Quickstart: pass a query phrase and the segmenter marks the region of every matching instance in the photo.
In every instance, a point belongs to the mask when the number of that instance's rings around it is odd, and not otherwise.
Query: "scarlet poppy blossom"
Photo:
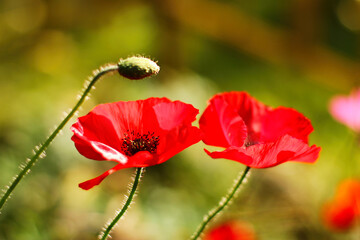
[[[242,222],[233,220],[234,221],[228,221],[221,224],[213,228],[208,232],[204,235],[204,240],[254,240],[256,239],[255,234],[252,229],[249,225]]]
[[[358,90],[353,90],[351,94],[348,96],[336,96],[331,99],[329,108],[330,112],[332,115],[336,120],[350,128],[356,132],[360,133],[360,89],[356,89]]]
[[[143,100],[124,102],[118,102],[98,105],[88,114],[78,119],[76,123],[72,125],[71,129],[74,134],[72,138],[79,153],[90,159],[102,161],[115,161],[117,165],[96,178],[90,180],[79,184],[80,187],[87,190],[98,184],[106,177],[114,172],[124,168],[137,167],[146,167],[162,163],[186,148],[198,142],[201,138],[200,129],[191,125],[199,111],[191,105],[178,101],[171,101],[166,98],[151,98]]]
[[[263,104],[255,99],[245,92],[230,92],[215,95],[210,101],[208,105],[200,119],[200,128],[203,133],[203,140],[205,144],[215,146],[227,148],[223,151],[218,151],[210,152],[205,149],[209,156],[213,158],[223,158],[233,160],[254,168],[263,168],[272,167],[288,161],[293,161],[311,163],[315,162],[319,155],[320,148],[314,145],[310,147],[308,144],[308,136],[314,130],[309,120],[300,113],[295,110],[290,108],[280,107],[274,109]]]
[[[360,217],[360,181],[356,179],[347,179],[342,182],[339,186],[333,200],[325,204],[323,210],[323,220],[326,225],[330,228],[334,230],[341,231],[345,231],[350,229]]]

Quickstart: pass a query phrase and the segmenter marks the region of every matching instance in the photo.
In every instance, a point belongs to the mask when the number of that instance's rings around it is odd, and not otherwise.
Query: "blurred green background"
[[[312,143],[323,147],[321,157],[315,165],[288,163],[269,169],[253,170],[241,192],[230,208],[216,220],[237,219],[245,221],[252,225],[260,240],[304,240],[359,239],[359,229],[344,233],[334,233],[322,225],[320,214],[323,203],[332,197],[338,183],[344,178],[360,176],[359,149],[350,150],[355,137],[346,127],[334,121],[328,112],[328,101],[334,94],[347,94],[360,82],[360,0],[280,0],[276,1],[216,0],[174,0],[124,1],[76,0],[70,1],[48,0],[0,0],[0,186],[2,190],[19,170],[18,166],[32,155],[31,149],[45,139],[63,117],[63,113],[73,106],[87,76],[100,65],[136,54],[141,54],[156,59],[161,67],[160,75],[144,81],[129,81],[117,76],[106,77],[98,82],[88,101],[83,105],[80,115],[84,115],[98,103],[141,99],[153,96],[162,96],[191,103],[202,111],[213,94],[225,91],[246,91],[268,105],[294,107],[311,119],[315,130],[310,137]],[[70,124],[76,122],[74,117],[47,151],[47,157],[39,162],[17,188],[0,215],[0,240],[95,239],[105,222],[122,206],[134,169],[122,170],[110,176],[99,186],[89,191],[78,189],[78,183],[97,176],[114,164],[88,160],[77,152],[71,140]],[[201,222],[202,216],[220,200],[244,166],[233,161],[210,159],[203,151],[204,145],[200,142],[163,164],[148,168],[141,183],[138,196],[124,219],[120,221],[112,235],[115,240],[186,240]]]

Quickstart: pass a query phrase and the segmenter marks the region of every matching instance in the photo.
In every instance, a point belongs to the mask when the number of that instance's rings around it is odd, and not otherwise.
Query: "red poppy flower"
[[[213,158],[223,158],[233,160],[254,168],[263,168],[272,167],[288,161],[293,161],[311,163],[315,161],[318,157],[320,149],[314,145],[310,147],[308,144],[308,136],[314,130],[309,120],[300,113],[295,110],[290,108],[280,107],[273,109],[259,102],[244,92],[229,92],[215,95],[209,102],[209,104],[200,119],[200,128],[204,135],[203,140],[205,144],[227,148],[223,151],[210,152],[205,149],[209,156]]]
[[[333,200],[325,204],[323,211],[323,219],[325,224],[330,228],[334,230],[342,231],[349,230],[356,222],[360,215],[360,181],[353,179],[349,179],[342,182],[338,187],[337,191]]]
[[[98,177],[82,183],[79,186],[84,189],[89,189],[98,184],[106,177],[116,171],[124,168],[137,167],[146,167],[162,163],[186,148],[198,142],[201,138],[199,129],[191,125],[199,111],[191,105],[178,101],[173,102],[165,98],[150,98],[145,100],[125,102],[119,102],[99,105],[90,112],[86,116],[80,117],[76,123],[72,125],[71,129],[74,134],[72,138],[78,151],[84,156],[91,159],[102,161],[113,161],[119,163],[114,167]]]
[[[251,228],[246,224],[242,222],[238,221],[228,221],[212,229],[207,233],[205,234],[204,239],[205,240],[254,240],[256,239],[255,234]]]
[[[360,132],[360,89],[356,89],[358,90],[353,90],[351,94],[348,96],[336,96],[331,99],[330,104],[330,112],[335,119],[340,122],[347,126],[356,132]]]

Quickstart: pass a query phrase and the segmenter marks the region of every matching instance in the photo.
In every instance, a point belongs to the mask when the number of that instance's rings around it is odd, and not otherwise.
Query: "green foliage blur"
[[[73,106],[87,76],[99,66],[133,55],[140,54],[158,61],[161,70],[158,76],[142,81],[129,81],[116,75],[105,78],[98,82],[89,99],[82,107],[79,115],[84,115],[99,103],[141,99],[156,96],[162,96],[191,103],[202,112],[208,99],[215,93],[226,91],[246,91],[268,105],[293,107],[311,119],[315,130],[310,136],[310,142],[322,147],[321,157],[315,165],[288,163],[269,169],[254,169],[236,200],[215,222],[237,218],[252,225],[259,240],[307,240],[358,239],[359,229],[343,233],[334,232],[323,226],[320,214],[324,203],[332,197],[338,183],[347,177],[360,177],[360,159],[359,146],[352,148],[356,136],[344,126],[333,120],[328,111],[328,101],[334,94],[347,94],[360,82],[360,0],[281,0],[277,1],[215,0],[178,0],[122,1],[78,0],[68,1],[46,0],[1,0],[0,5],[0,186],[3,190],[28,157],[32,157],[32,149],[44,140],[61,120],[64,113]],[[71,140],[70,125],[76,121],[74,117],[48,149],[46,158],[40,160],[20,184],[0,214],[0,240],[7,240],[86,240],[95,239],[107,220],[113,217],[115,210],[121,208],[135,169],[124,169],[110,176],[100,185],[87,192],[77,187],[78,183],[99,175],[114,164],[88,160],[77,152]],[[244,166],[233,161],[209,158],[203,150],[204,144],[198,143],[163,164],[151,167],[146,170],[134,203],[112,233],[113,240],[183,240],[188,238],[202,220],[202,216],[220,200]]]

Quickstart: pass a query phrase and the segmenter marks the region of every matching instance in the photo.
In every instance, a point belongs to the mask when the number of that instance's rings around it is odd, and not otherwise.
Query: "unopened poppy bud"
[[[134,56],[124,59],[120,59],[120,60],[118,64],[118,72],[124,77],[129,78],[127,79],[137,80],[145,78],[158,73],[160,69],[160,67],[153,61],[147,58],[143,57],[140,57]]]

